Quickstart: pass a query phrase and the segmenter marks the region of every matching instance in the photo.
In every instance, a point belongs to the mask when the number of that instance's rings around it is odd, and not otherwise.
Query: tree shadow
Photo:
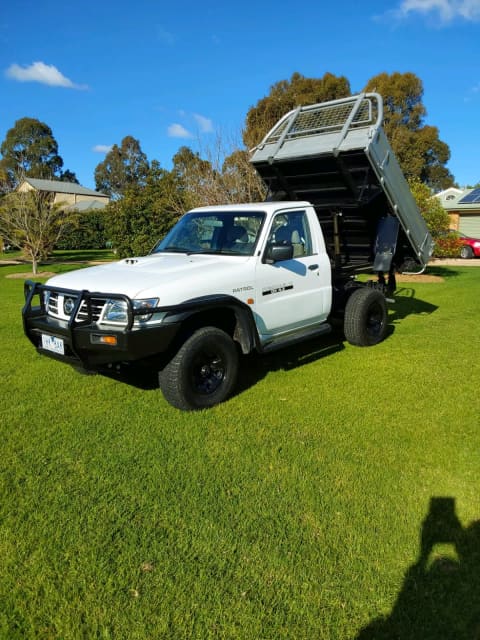
[[[115,256],[110,250],[96,249],[82,249],[80,250],[57,250],[44,261],[45,264],[49,264],[61,262],[67,262],[74,263],[81,262],[88,263],[92,261],[108,262],[116,259]]]
[[[480,519],[466,527],[462,526],[455,512],[455,499],[450,497],[433,497],[430,502],[430,509],[421,526],[419,558],[406,572],[402,589],[389,616],[376,619],[356,635],[356,640],[478,640],[480,636]]]

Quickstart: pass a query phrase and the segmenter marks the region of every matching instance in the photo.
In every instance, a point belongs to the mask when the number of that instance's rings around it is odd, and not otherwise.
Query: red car
[[[456,232],[462,245],[463,245],[460,252],[460,258],[467,258],[480,257],[480,239],[469,237],[461,233]]]

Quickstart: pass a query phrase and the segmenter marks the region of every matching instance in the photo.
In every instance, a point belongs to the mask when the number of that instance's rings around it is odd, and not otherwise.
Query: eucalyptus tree
[[[384,106],[384,129],[404,173],[409,180],[417,179],[426,184],[432,189],[438,191],[453,185],[454,179],[446,165],[450,157],[449,145],[439,139],[439,131],[437,127],[425,124],[427,111],[423,101],[423,84],[420,78],[411,72],[402,73],[396,72],[391,74],[381,73],[371,78],[365,87],[365,91],[375,91],[382,95]]]
[[[110,151],[106,155],[104,161],[98,164],[95,170],[95,181],[97,190],[110,195],[113,199],[117,199],[124,195],[127,189],[133,186],[141,186],[145,184],[149,170],[149,164],[146,154],[142,151],[141,146],[139,141],[131,136],[125,136],[121,142],[120,146],[114,144]]]
[[[171,228],[178,218],[178,214],[172,207],[172,202],[177,191],[176,181],[172,173],[161,168],[160,164],[154,160],[151,165],[142,185],[132,184],[126,188],[122,197],[116,200],[111,201],[104,211],[105,231],[119,258],[135,255],[144,255],[150,251],[158,240]]]
[[[5,176],[4,191],[13,190],[26,177],[46,179],[60,179],[63,161],[58,152],[58,146],[51,129],[48,125],[34,118],[25,117],[16,121],[14,126],[7,131],[6,137],[0,147],[2,158],[0,162],[0,173]]]
[[[384,103],[384,129],[405,175],[410,179],[418,178],[436,191],[452,185],[454,180],[446,165],[450,156],[450,150],[447,144],[440,139],[438,128],[425,123],[427,112],[423,101],[423,85],[421,79],[411,72],[402,73],[396,72],[391,74],[381,73],[371,78],[365,86],[364,91],[375,91],[382,95]],[[268,95],[260,99],[247,113],[243,139],[247,148],[253,148],[285,113],[297,107],[342,98],[351,95],[350,83],[346,77],[325,73],[321,78],[308,78],[295,72],[289,80],[281,80],[272,86]]]
[[[245,128],[243,132],[243,142],[249,150],[260,142],[264,136],[284,114],[298,106],[302,106],[346,97],[351,94],[349,80],[344,76],[337,76],[327,72],[320,78],[308,78],[299,73],[295,72],[290,79],[277,82],[271,87],[268,95],[260,99],[255,106],[251,107],[247,113]]]

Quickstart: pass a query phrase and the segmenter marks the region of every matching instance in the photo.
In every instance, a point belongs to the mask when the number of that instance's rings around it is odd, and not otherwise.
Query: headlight
[[[102,320],[105,322],[117,323],[126,324],[128,320],[127,303],[123,300],[111,299],[107,301],[105,306]]]
[[[106,323],[126,325],[128,322],[128,306],[126,301],[121,299],[108,299],[105,305],[102,317],[101,322]],[[140,299],[132,300],[132,306],[134,310],[147,310],[155,308],[159,302],[159,298],[152,298],[150,299]],[[149,321],[152,317],[152,313],[134,315],[134,323],[138,325]]]
[[[132,305],[135,310],[144,309],[152,309],[156,307],[159,301],[159,298],[152,298],[148,299],[140,299],[132,300]],[[152,318],[152,313],[146,313],[148,314],[136,315],[135,319],[142,322],[146,322]]]

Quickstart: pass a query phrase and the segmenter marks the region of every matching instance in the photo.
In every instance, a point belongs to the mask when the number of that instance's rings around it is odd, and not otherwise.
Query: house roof
[[[458,188],[454,187],[450,187],[446,189],[439,192],[434,195],[439,198],[444,198],[457,195],[459,196],[465,192],[465,190],[463,189]]]
[[[25,178],[25,181],[38,191],[44,191],[60,193],[81,195],[103,197],[108,197],[107,195],[87,188],[75,183],[41,179]]]
[[[78,202],[67,207],[66,210],[73,211],[82,212],[94,210],[101,209],[105,208],[108,203],[103,200],[99,200],[95,199],[96,200],[84,201]]]
[[[471,189],[464,189],[462,190],[454,188],[449,188],[435,195],[440,201],[445,210],[456,211],[471,211],[473,210],[478,211],[480,208],[480,202],[468,202],[467,196],[477,190]],[[463,201],[466,197],[467,202]]]

